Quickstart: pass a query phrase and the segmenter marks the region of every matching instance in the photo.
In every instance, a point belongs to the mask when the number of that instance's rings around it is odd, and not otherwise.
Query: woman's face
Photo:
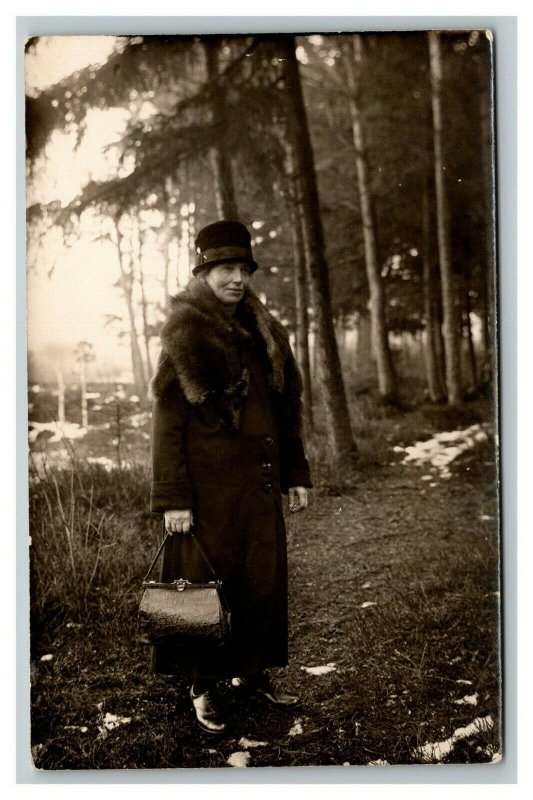
[[[244,291],[250,280],[251,270],[250,265],[245,262],[227,262],[215,266],[210,269],[205,278],[206,283],[208,284],[217,298],[224,304],[231,305],[237,304],[243,297]]]

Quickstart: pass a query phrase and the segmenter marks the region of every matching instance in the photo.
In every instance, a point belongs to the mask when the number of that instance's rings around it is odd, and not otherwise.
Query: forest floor
[[[197,730],[184,681],[150,675],[148,649],[137,641],[134,627],[106,612],[120,588],[98,585],[104,614],[52,614],[32,630],[32,754],[35,767],[43,769],[71,769],[295,766],[494,762],[500,759],[499,543],[494,441],[491,435],[455,458],[445,469],[402,462],[406,446],[440,431],[452,430],[449,419],[435,411],[430,422],[422,416],[383,422],[383,430],[395,431],[382,455],[339,487],[318,482],[308,510],[287,519],[290,587],[290,665],[272,673],[277,682],[302,696],[302,707],[288,712],[274,711],[258,702],[236,699],[227,685],[221,688],[232,726],[228,734],[218,738]],[[144,555],[135,568],[140,576],[158,531],[151,520],[153,536],[144,538]],[[124,607],[132,618],[139,596],[136,582]],[[461,427],[485,414],[477,407]]]

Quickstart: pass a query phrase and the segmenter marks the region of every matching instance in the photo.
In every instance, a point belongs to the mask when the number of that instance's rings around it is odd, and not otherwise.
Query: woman
[[[196,240],[198,258],[191,282],[172,302],[171,310],[161,332],[162,351],[153,385],[154,402],[152,436],[153,474],[151,510],[164,514],[166,530],[171,534],[163,556],[162,581],[180,578],[203,582],[211,577],[195,541],[188,534],[192,526],[215,569],[232,615],[231,645],[216,653],[207,651],[181,652],[170,644],[155,647],[154,666],[157,672],[174,675],[187,670],[194,681],[189,692],[200,728],[212,733],[224,733],[226,726],[216,689],[217,680],[231,677],[233,686],[279,707],[295,706],[299,698],[275,690],[265,669],[287,664],[287,582],[286,539],[280,492],[287,492],[292,513],[306,509],[310,475],[300,436],[302,413],[300,376],[284,329],[249,289],[250,276],[258,267],[252,255],[250,234],[243,224],[233,221],[219,221],[201,230]]]

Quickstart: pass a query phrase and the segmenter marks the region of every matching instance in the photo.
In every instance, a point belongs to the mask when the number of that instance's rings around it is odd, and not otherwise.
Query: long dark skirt
[[[192,678],[220,678],[253,673],[265,668],[286,665],[288,660],[287,581],[286,535],[280,493],[276,485],[269,492],[243,479],[239,486],[220,477],[215,481],[212,477],[206,483],[196,480],[197,495],[203,499],[194,512],[194,530],[223,584],[223,593],[231,611],[232,623],[231,643],[223,648],[200,646],[185,649],[176,642],[169,641],[153,648],[153,669],[163,674],[185,674]],[[194,582],[203,582],[213,579],[192,537],[175,533],[165,547],[161,577],[164,582],[184,578]]]

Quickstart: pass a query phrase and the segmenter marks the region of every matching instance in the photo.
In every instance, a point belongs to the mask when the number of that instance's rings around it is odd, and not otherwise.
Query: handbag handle
[[[170,535],[168,531],[166,531],[165,522],[163,518],[163,529],[165,533],[164,537],[152,562],[144,579],[145,582],[149,580],[151,574],[157,562]],[[199,550],[215,581],[221,583],[217,577],[214,569],[198,539],[196,538],[191,529],[190,534]]]

